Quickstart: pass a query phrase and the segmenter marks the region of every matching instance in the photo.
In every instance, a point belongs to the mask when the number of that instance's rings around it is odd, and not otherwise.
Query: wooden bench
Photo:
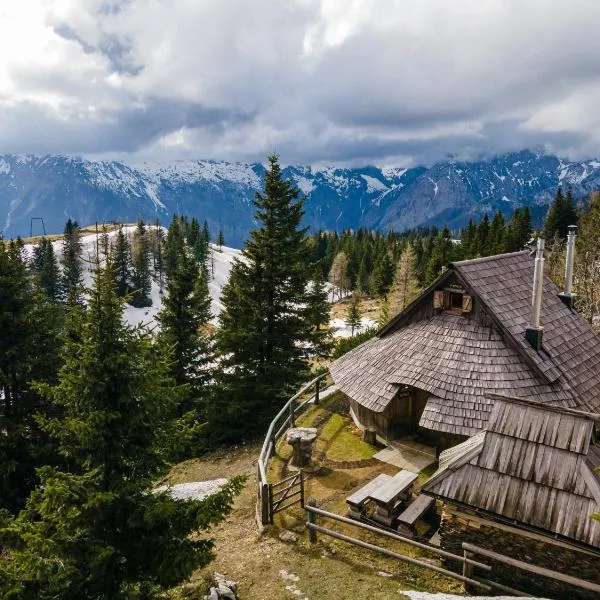
[[[410,499],[413,485],[418,476],[417,474],[404,470],[402,470],[393,477],[386,483],[370,494],[370,498],[377,504],[377,506],[373,519],[388,527],[393,527],[396,518],[402,507],[402,503]]]
[[[369,498],[370,494],[376,491],[380,487],[392,479],[391,476],[384,474],[380,474],[350,496],[346,498],[346,502],[349,506],[348,513],[349,518],[359,519],[362,517],[364,506]]]
[[[414,527],[417,521],[423,517],[435,504],[435,499],[429,496],[421,494],[397,517],[397,529],[400,534],[409,537],[413,537],[415,531]]]

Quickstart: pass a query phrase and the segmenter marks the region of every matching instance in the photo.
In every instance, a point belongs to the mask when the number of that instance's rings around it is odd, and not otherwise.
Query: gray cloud
[[[0,89],[0,151],[67,152],[140,160],[153,158],[210,157],[237,160],[259,160],[275,149],[286,162],[319,163],[429,163],[449,155],[472,158],[539,145],[569,157],[600,156],[600,69],[599,2],[572,0],[567,10],[556,0],[454,0],[428,0],[427,4],[389,0],[384,9],[369,0],[293,0],[275,3],[262,0],[175,3],[162,0],[63,0],[60,5],[44,0],[41,22],[48,34],[46,40],[32,39],[41,60],[20,60],[18,51],[2,59],[11,85]]]
[[[114,34],[105,34],[101,35],[97,46],[89,43],[82,37],[77,32],[73,27],[66,23],[62,23],[54,27],[54,32],[63,39],[77,43],[86,54],[91,54],[98,53],[108,59],[110,71],[121,74],[138,75],[143,69],[142,65],[136,64],[132,56],[132,45],[130,40],[122,39]],[[117,14],[113,12],[111,14]]]

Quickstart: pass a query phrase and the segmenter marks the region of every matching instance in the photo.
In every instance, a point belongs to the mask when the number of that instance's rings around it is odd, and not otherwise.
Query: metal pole
[[[309,540],[312,544],[317,542],[317,532],[313,529],[309,527],[308,534],[309,532]],[[311,511],[307,511],[308,523],[312,525],[316,525],[316,514]],[[316,498],[311,497],[308,501],[308,506],[313,508],[317,506]]]
[[[575,242],[577,226],[572,225],[568,227],[569,231],[567,241],[567,250],[565,272],[564,293],[567,297],[572,295],[573,270],[575,250]]]
[[[544,274],[544,254],[545,240],[542,238],[538,238],[537,243],[537,250],[535,262],[534,279],[532,299],[532,306],[531,329],[540,329],[540,321],[542,297]]]

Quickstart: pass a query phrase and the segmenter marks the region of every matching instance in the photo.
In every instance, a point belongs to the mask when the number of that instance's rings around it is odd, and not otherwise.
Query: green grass
[[[360,434],[356,429],[350,419],[334,413],[326,423],[321,433],[321,438],[328,446],[326,452],[327,458],[334,461],[347,461],[371,459],[378,449],[366,443],[360,438]]]

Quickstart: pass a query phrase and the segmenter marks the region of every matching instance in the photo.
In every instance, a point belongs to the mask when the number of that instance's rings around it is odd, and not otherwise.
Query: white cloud
[[[464,155],[497,152],[540,143],[572,156],[600,155],[600,120],[598,116],[600,38],[595,27],[600,18],[600,3],[590,0],[572,0],[567,6],[554,0],[430,0],[426,2],[353,0],[102,0],[5,0],[0,9],[0,149],[4,151],[66,152],[140,159],[188,156],[260,160],[270,151],[279,151],[286,162],[391,162],[396,156],[415,161],[432,161],[449,152]]]

